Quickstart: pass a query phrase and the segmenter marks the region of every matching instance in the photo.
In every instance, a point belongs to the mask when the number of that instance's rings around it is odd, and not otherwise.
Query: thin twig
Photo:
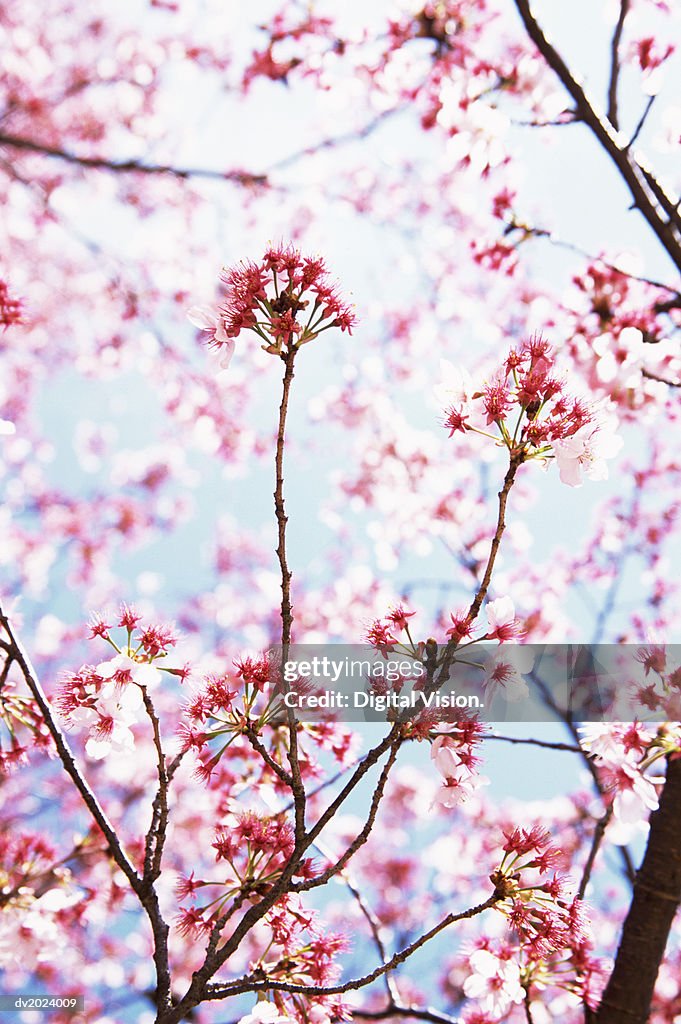
[[[22,137],[0,133],[0,145],[60,160],[73,165],[89,169],[99,169],[122,173],[137,173],[147,175],[168,175],[181,179],[198,178],[228,181],[245,186],[268,186],[268,179],[266,174],[256,174],[242,170],[230,170],[222,171],[205,168],[182,167],[166,164],[146,163],[138,159],[116,160],[104,157],[91,157],[79,155],[63,149]]]
[[[566,713],[559,706],[553,698],[548,688],[536,671],[534,670],[530,673],[530,677],[541,693],[544,701],[564,724],[579,747],[583,761],[591,776],[595,790],[602,799],[605,792],[600,780],[596,766],[586,750],[581,746],[579,734],[576,725]],[[631,885],[633,884],[636,874],[630,852],[626,846],[619,846],[618,848],[622,862],[625,876]]]
[[[583,751],[581,747],[577,745],[558,742],[546,741],[533,738],[523,738],[506,736],[494,733],[484,734],[479,738],[482,740],[494,740],[506,742],[513,744],[530,745],[542,748],[577,753],[582,755]]]
[[[233,995],[248,991],[267,991],[272,990],[303,994],[315,997],[340,994],[365,987],[404,962],[439,933],[454,923],[474,917],[493,907],[501,897],[495,893],[483,902],[462,912],[449,914],[434,926],[393,956],[386,962],[364,976],[331,986],[310,986],[276,981],[268,979],[265,983],[252,981],[249,976],[224,985],[212,985],[207,987],[207,995],[213,999],[227,998]]]
[[[289,889],[291,881],[306,851],[312,845],[325,826],[368,773],[394,742],[398,729],[394,726],[391,730],[364,758],[356,767],[351,777],[306,836],[304,842],[298,846],[281,874],[269,891],[259,902],[248,909],[218,951],[217,946],[219,934],[215,935],[214,941],[208,945],[203,965],[193,974],[191,982],[183,997],[163,1018],[164,1024],[175,1024],[185,1018],[187,1014],[205,998],[209,981],[236,950],[251,929]]]
[[[570,251],[587,259],[591,262],[596,262],[628,279],[640,282],[671,293],[672,298],[656,304],[656,312],[666,312],[670,309],[676,308],[679,301],[678,288],[649,277],[629,272],[608,261],[601,256],[595,256],[587,250],[575,243],[557,236],[554,232],[544,228],[532,227],[523,223],[509,224],[507,229],[508,233],[514,230],[523,232],[523,241],[529,238],[544,239],[556,247]]]
[[[281,356],[285,363],[276,442],[274,503],[278,534],[277,554],[281,576],[281,624],[282,668],[288,659],[292,628],[291,583],[292,574],[287,563],[286,542],[286,530],[288,519],[285,511],[284,490],[284,457],[286,436],[286,424],[291,384],[293,380],[296,350],[292,345],[287,353]],[[298,750],[297,721],[293,709],[289,707],[287,711],[289,742],[288,756],[291,770],[291,789],[294,801],[296,847],[300,846],[305,837],[305,822],[306,796],[300,768]]]
[[[646,120],[655,101],[657,93],[649,96],[643,112],[628,143],[627,148],[631,148],[637,140],[644,126]]]
[[[674,388],[681,388],[681,381],[677,381],[671,380],[646,369],[642,369],[642,374],[645,378],[659,382]]]
[[[525,1015],[527,1024],[534,1024],[533,1014],[532,1013],[530,992],[529,985],[525,990],[525,994],[523,1002]]]
[[[286,785],[291,789],[293,781],[291,774],[284,769],[271,755],[262,742],[260,741],[251,724],[246,730],[245,734],[253,748],[277,776]]]
[[[615,130],[619,130],[618,107],[618,83],[620,71],[620,44],[625,21],[630,5],[630,0],[620,0],[620,9],[618,18],[611,42],[611,66],[608,93],[608,119]]]
[[[475,621],[485,598],[490,584],[495,563],[504,530],[506,525],[505,516],[508,497],[515,480],[516,474],[524,458],[524,453],[511,453],[508,469],[501,489],[498,494],[498,513],[496,529],[491,543],[489,555],[482,580],[468,611],[467,618],[471,623]]]
[[[593,834],[591,847],[583,870],[577,895],[580,899],[584,899],[585,893],[590,879],[597,854],[605,834],[606,829],[612,817],[613,809],[612,805],[609,806],[603,816],[598,820]]]
[[[185,750],[178,753],[168,765],[161,744],[160,724],[150,697],[145,690],[143,696],[146,712],[152,724],[154,743],[157,754],[158,787],[152,806],[152,814],[149,829],[145,838],[145,854],[143,876],[145,884],[149,885],[160,875],[162,858],[167,832],[169,814],[168,799],[168,791],[173,778],[185,755]]]
[[[95,822],[105,837],[112,856],[120,870],[125,874],[134,890],[138,892],[141,881],[130,860],[123,850],[119,839],[113,827],[81,772],[65,737],[52,714],[52,710],[27,653],[15,633],[8,618],[0,606],[0,623],[8,636],[13,660],[18,666],[30,691],[38,706],[55,745],[59,757],[64,768],[76,787]]]
[[[345,871],[341,875],[343,883],[350,893],[357,904],[360,911],[368,924],[372,939],[379,956],[384,963],[387,958],[387,952],[381,935],[380,924],[362,893]],[[393,977],[387,972],[384,977],[388,999],[393,1006],[400,999]],[[314,845],[324,857],[331,861],[334,857],[318,840]]]

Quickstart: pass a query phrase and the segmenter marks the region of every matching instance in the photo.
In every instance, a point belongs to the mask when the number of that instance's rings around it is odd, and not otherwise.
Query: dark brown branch
[[[577,745],[564,743],[556,741],[545,741],[529,737],[519,738],[492,733],[481,736],[481,740],[494,740],[506,742],[513,744],[521,744],[530,745],[542,748],[583,754],[582,748]]]
[[[525,989],[525,994],[523,1002],[525,1016],[527,1024],[534,1024],[534,1020],[532,1012],[530,992],[529,987]]]
[[[371,1011],[353,1008],[353,1019],[380,1020],[396,1016],[426,1021],[432,1024],[459,1024],[461,1018],[455,1018],[451,1016],[429,1008],[409,1007],[393,1004],[379,1011]]]
[[[257,736],[252,726],[249,726],[245,733],[251,745],[263,760],[284,784],[291,788],[293,781],[291,775],[273,758]]]
[[[649,96],[646,105],[642,114],[627,145],[627,148],[631,148],[638,138],[645,124],[645,122],[651,110],[656,98],[656,94]]]
[[[158,788],[152,807],[152,818],[145,840],[145,851],[143,879],[148,884],[157,878],[160,872],[163,845],[167,828],[168,812],[167,792],[168,788],[168,776],[160,732],[160,724],[150,697],[144,687],[143,692],[143,701],[147,715],[152,725],[154,745],[157,757]]]
[[[454,923],[477,916],[495,905],[501,897],[495,893],[482,903],[459,913],[450,913],[433,927],[371,972],[358,978],[332,986],[310,986],[286,983],[268,979],[265,983],[254,981],[247,977],[225,985],[209,986],[207,990],[208,998],[215,999],[227,998],[233,995],[248,991],[281,991],[303,994],[313,997],[340,994],[365,987],[404,962],[439,933]]]
[[[531,11],[529,0],[513,0],[528,34],[548,64],[556,74],[574,101],[579,116],[591,131],[616,168],[628,187],[635,207],[639,210],[656,235],[676,267],[681,270],[681,242],[673,225],[663,215],[641,168],[627,149],[620,146],[615,131],[610,123],[595,111],[582,88],[563,59],[546,37]]]
[[[137,173],[147,175],[167,175],[182,179],[197,178],[228,181],[248,187],[268,185],[267,174],[255,174],[242,170],[217,171],[206,168],[178,167],[168,164],[147,163],[134,159],[120,161],[104,157],[94,157],[82,156],[60,148],[18,136],[0,133],[0,146],[6,146],[13,149],[37,154],[89,169],[99,169],[122,173]]]
[[[613,811],[611,805],[597,822],[592,839],[592,843],[590,849],[582,874],[577,895],[580,899],[584,899],[585,893],[592,874],[594,864],[608,825],[611,819]]]
[[[656,374],[653,372],[642,368],[642,376],[648,379],[656,381],[667,385],[676,388],[681,388],[681,381],[674,381]]]
[[[393,746],[400,729],[394,724],[389,734],[367,754],[366,758],[362,761],[350,779],[310,830],[308,834],[308,844],[314,842],[354,789],[360,780],[374,764],[376,764],[385,751]]]
[[[681,758],[668,760],[666,780],[661,795],[658,809],[652,813],[647,847],[642,864],[635,881],[632,901],[624,924],[614,967],[595,1017],[596,1024],[644,1024],[648,1021],[655,984],[675,915],[681,899],[681,832],[678,827],[681,816]]]
[[[625,21],[630,5],[630,0],[620,0],[620,9],[618,18],[611,42],[611,66],[608,93],[608,119],[615,130],[619,130],[618,107],[618,83],[620,71],[620,44]]]

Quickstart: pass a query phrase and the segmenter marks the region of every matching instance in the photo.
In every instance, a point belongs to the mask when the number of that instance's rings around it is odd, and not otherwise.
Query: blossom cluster
[[[452,647],[467,647],[485,641],[497,641],[500,645],[522,639],[525,634],[524,626],[517,616],[513,601],[508,595],[487,602],[485,609],[488,622],[487,630],[474,637],[474,620],[468,608],[450,614],[452,626],[446,630],[449,641],[443,652]],[[365,632],[366,641],[384,656],[397,652],[424,663],[430,658],[436,670],[442,659],[435,641],[415,643],[410,634],[408,621],[415,613],[398,606],[379,619],[374,620]],[[531,670],[535,657],[529,652],[514,643],[509,651],[494,650],[491,654],[487,650],[483,662],[475,663],[483,672],[482,684],[486,700],[490,698],[498,691],[502,691],[510,702],[526,697],[528,690],[522,676]],[[397,635],[400,631],[406,633],[407,641],[401,641]],[[451,664],[458,664],[455,656]]]
[[[235,672],[207,676],[190,697],[183,711],[184,720],[180,723],[179,734],[183,751],[193,750],[199,758],[197,776],[208,783],[225,750],[241,737],[251,735],[255,738],[264,726],[279,714],[279,702],[274,696],[275,667],[265,653],[257,658],[247,657],[235,663]]]
[[[652,644],[637,651],[637,660],[640,664],[643,677],[635,682],[633,696],[637,710],[648,711],[672,721],[681,720],[681,664],[675,646]]]
[[[649,814],[658,807],[658,791],[663,781],[662,776],[651,776],[648,771],[656,762],[668,755],[678,756],[681,749],[681,733],[678,727],[670,724],[661,725],[656,731],[639,722],[623,723],[609,723],[582,726],[581,744],[589,753],[598,769],[599,777],[615,823],[609,832],[612,842],[623,844],[630,840],[634,831],[648,820]]]
[[[172,669],[159,665],[177,642],[174,630],[165,624],[141,624],[141,616],[131,607],[123,605],[115,625],[125,630],[125,640],[119,646],[111,636],[112,626],[99,617],[93,617],[90,627],[91,637],[103,638],[116,651],[113,657],[94,666],[84,665],[75,673],[67,674],[61,682],[57,705],[68,726],[85,728],[88,733],[85,750],[92,759],[100,760],[111,753],[131,752],[136,744],[132,728],[145,717],[145,695],[159,685],[162,678],[161,670],[183,678],[188,674],[188,668]]]
[[[35,965],[56,960],[62,952],[69,921],[68,910],[82,901],[83,895],[74,884],[71,872],[60,860],[55,849],[42,836],[5,830],[0,835],[0,967],[5,969],[14,964]]]
[[[0,690],[0,777],[27,763],[31,750],[52,752],[52,741],[44,720],[33,698],[20,690],[13,680],[6,678]]]
[[[557,461],[561,480],[571,486],[580,486],[583,473],[591,479],[607,479],[606,460],[617,454],[623,441],[614,433],[612,419],[600,413],[581,398],[569,395],[563,380],[556,375],[554,354],[548,341],[536,335],[510,351],[501,367],[478,390],[465,372],[451,367],[448,380],[437,391],[447,402],[445,424],[451,435],[472,431],[490,437],[507,448],[518,461],[553,458]],[[496,437],[488,432],[491,425],[498,430]]]
[[[196,878],[194,872],[177,880],[176,893],[180,902],[190,898],[191,905],[182,908],[175,924],[181,934],[194,939],[206,935],[235,898],[256,903],[271,890],[294,851],[294,830],[283,816],[263,817],[251,812],[228,815],[214,834],[215,878]],[[316,912],[305,907],[299,894],[287,893],[277,900],[264,917],[265,930],[260,950],[254,949],[250,957],[251,970],[265,973],[269,979],[286,981],[290,983],[322,986],[331,984],[340,976],[336,957],[349,947],[348,941],[344,934],[321,930],[316,921]],[[342,1002],[336,998],[319,1001],[303,1008],[293,999],[287,1012],[283,994],[278,993],[277,1013],[272,1009],[261,1018],[258,1014],[246,1016],[246,1020],[281,1020],[283,1016],[295,1022],[313,1020],[326,1024],[331,1018],[342,1019],[346,1016]],[[294,874],[301,879],[313,878],[316,871],[312,858],[304,858]],[[196,903],[198,893],[206,894],[206,902]]]
[[[235,660],[233,672],[208,675],[195,688],[183,709],[178,733],[183,751],[193,751],[197,758],[196,778],[205,783],[211,782],[221,760],[229,749],[235,758],[247,755],[260,744],[263,731],[269,727],[270,758],[279,765],[286,761],[287,730],[278,728],[288,722],[281,697],[282,689],[280,667],[271,654],[265,653],[254,657],[248,656]],[[332,722],[298,723],[298,728],[318,748],[329,751],[342,766],[349,763],[356,744],[356,737],[352,731]],[[263,776],[276,789],[287,789],[280,775],[271,770],[272,765],[263,761],[259,763]],[[305,775],[314,775],[317,771],[311,751],[303,748],[299,750],[301,769]]]
[[[221,873],[218,879],[195,878],[194,873],[180,878],[175,890],[180,901],[190,897],[193,901],[198,891],[207,888],[213,889],[210,901],[205,904],[183,908],[178,919],[178,927],[181,933],[195,937],[202,933],[207,933],[231,899],[238,895],[251,899],[256,899],[267,893],[290,857],[294,847],[293,828],[282,818],[262,818],[252,812],[231,816],[215,832],[212,847],[215,851],[215,861],[220,865]],[[215,887],[220,891],[214,896]]]
[[[596,1005],[604,977],[604,965],[593,953],[590,926],[580,899],[572,894],[570,879],[556,871],[562,860],[561,850],[552,843],[550,833],[538,825],[527,828],[515,827],[504,832],[503,856],[500,865],[490,876],[498,899],[496,907],[506,918],[512,937],[495,949],[487,938],[470,957],[471,974],[464,983],[464,991],[486,1015],[489,1022],[504,1020],[511,1007],[531,996],[533,989],[553,984],[576,994],[593,1009]]]
[[[22,323],[22,302],[11,295],[8,287],[5,281],[0,278],[0,327],[5,328],[13,324]]]
[[[438,810],[448,810],[467,800],[478,788],[489,783],[487,778],[479,774],[478,767],[480,760],[473,752],[481,739],[482,725],[477,720],[470,718],[461,718],[453,729],[445,733],[436,734],[431,746],[431,758],[442,779],[442,783],[436,793],[432,806]]]
[[[199,329],[210,332],[209,343],[221,351],[222,367],[228,366],[234,350],[234,339],[244,330],[251,330],[259,337],[266,352],[282,357],[314,339],[327,329],[337,327],[350,333],[356,321],[354,310],[341,299],[337,287],[331,280],[321,257],[303,257],[299,250],[291,245],[268,248],[259,264],[249,260],[222,271],[221,278],[226,290],[224,300],[216,309],[206,306],[194,307],[188,311],[188,318]]]

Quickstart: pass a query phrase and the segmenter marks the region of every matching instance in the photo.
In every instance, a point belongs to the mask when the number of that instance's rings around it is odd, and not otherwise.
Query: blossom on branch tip
[[[226,293],[218,309],[208,306],[193,307],[187,314],[192,323],[201,330],[210,332],[209,344],[225,354],[223,365],[229,364],[234,348],[234,340],[243,330],[250,330],[259,337],[263,351],[282,357],[316,338],[325,330],[335,327],[350,333],[356,322],[355,310],[340,298],[337,287],[330,279],[321,257],[305,257],[292,245],[271,246],[265,253],[261,262],[243,261],[236,266],[224,268],[220,276]]]
[[[495,440],[491,430],[498,430],[497,445],[505,447],[518,464],[536,458],[544,463],[553,456],[558,464],[561,481],[571,486],[579,486],[583,474],[596,480],[608,478],[605,460],[616,456],[623,443],[614,432],[614,421],[583,400],[565,392],[565,382],[556,375],[554,354],[548,342],[540,336],[534,336],[517,348],[513,349],[491,377],[476,389],[466,372],[443,361],[440,365],[444,383],[435,390],[445,409],[444,425],[452,436],[458,433],[478,433]]]

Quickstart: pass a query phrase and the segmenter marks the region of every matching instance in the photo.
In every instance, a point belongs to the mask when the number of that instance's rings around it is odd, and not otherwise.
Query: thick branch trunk
[[[624,925],[614,967],[599,1008],[593,1017],[594,1024],[644,1024],[648,1021],[655,984],[677,908],[681,900],[681,757],[668,762],[666,781],[661,795],[659,808],[651,815],[649,837],[644,859],[635,881],[632,901]]]

